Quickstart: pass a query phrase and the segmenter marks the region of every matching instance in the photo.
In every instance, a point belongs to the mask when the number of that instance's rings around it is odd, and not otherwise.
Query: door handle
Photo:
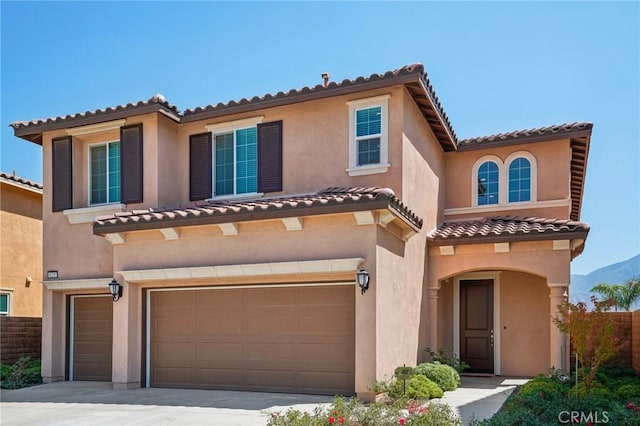
[[[491,347],[494,347],[494,331],[495,330],[491,329],[490,338]]]

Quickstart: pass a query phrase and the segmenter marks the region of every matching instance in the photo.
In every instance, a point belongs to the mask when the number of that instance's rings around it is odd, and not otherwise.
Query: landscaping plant
[[[432,361],[436,361],[442,364],[448,365],[454,368],[458,373],[462,373],[464,370],[469,368],[470,366],[459,358],[459,357],[446,349],[440,348],[435,353],[430,347],[426,347],[425,351],[430,354]]]
[[[460,385],[461,381],[460,375],[454,368],[449,365],[443,364],[435,360],[433,363],[423,363],[418,365],[414,370],[415,374],[419,374],[424,376],[434,382],[444,391],[453,391]]]
[[[21,357],[13,366],[1,365],[0,368],[0,387],[4,389],[17,389],[42,383],[41,370],[41,364],[39,359],[33,359],[29,357]]]

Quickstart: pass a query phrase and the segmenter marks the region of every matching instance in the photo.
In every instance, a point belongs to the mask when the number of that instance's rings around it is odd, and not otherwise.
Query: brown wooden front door
[[[477,280],[461,280],[460,287],[460,359],[470,365],[468,372],[485,373],[494,373],[493,298],[493,279],[481,279]]]

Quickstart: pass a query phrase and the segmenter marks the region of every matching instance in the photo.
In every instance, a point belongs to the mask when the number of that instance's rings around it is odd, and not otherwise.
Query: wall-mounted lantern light
[[[360,286],[362,296],[368,290],[369,286],[369,274],[365,269],[362,265],[356,274],[358,285]]]
[[[115,279],[111,279],[113,280],[108,284],[110,293],[112,297],[114,302],[120,300],[118,299],[122,297],[123,292],[123,288]]]

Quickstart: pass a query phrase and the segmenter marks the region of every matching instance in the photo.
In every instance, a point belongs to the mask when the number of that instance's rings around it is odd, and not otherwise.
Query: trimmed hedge
[[[448,365],[440,363],[436,361],[432,363],[424,363],[417,366],[414,370],[415,374],[424,376],[434,382],[444,391],[451,391],[456,389],[460,385],[461,381],[459,373],[452,367]]]

